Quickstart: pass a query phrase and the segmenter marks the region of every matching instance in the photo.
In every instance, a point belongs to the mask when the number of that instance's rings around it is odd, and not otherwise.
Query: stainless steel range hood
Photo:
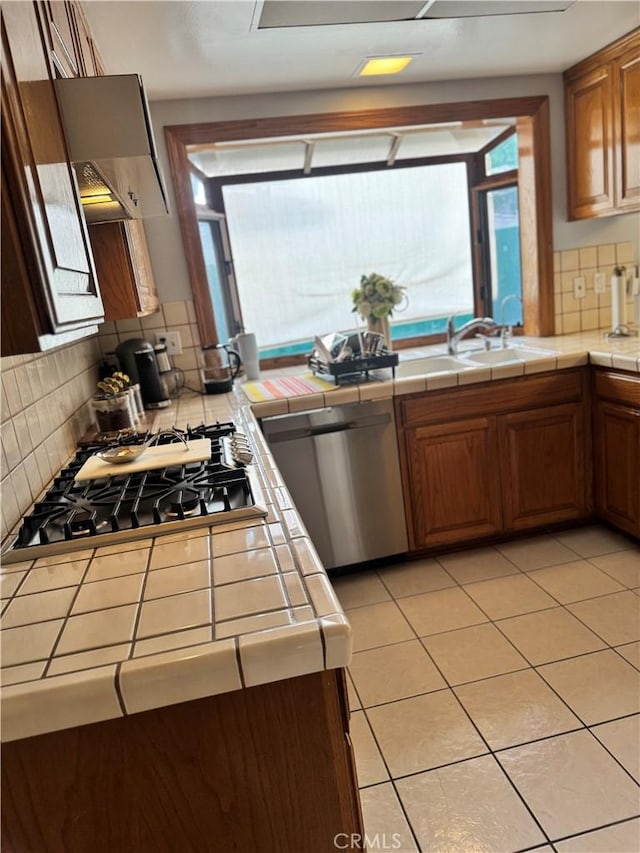
[[[141,219],[168,214],[166,195],[160,174],[146,99],[140,77],[134,74],[96,77],[57,79],[55,85],[70,157],[75,167],[82,204],[87,223],[99,223],[131,219]]]

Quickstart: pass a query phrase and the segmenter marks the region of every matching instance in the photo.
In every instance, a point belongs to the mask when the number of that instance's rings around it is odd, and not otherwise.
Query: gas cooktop
[[[266,516],[262,493],[250,466],[252,455],[245,436],[238,432],[233,423],[217,423],[158,433],[153,443],[161,445],[185,440],[206,438],[211,440],[211,459],[144,472],[121,474],[115,465],[112,476],[81,482],[76,481],[75,476],[88,458],[105,447],[104,443],[82,447],[71,462],[62,469],[43,498],[34,505],[32,513],[24,518],[16,540],[2,560],[10,562],[176,532],[186,528],[216,525],[241,518]],[[119,438],[120,445],[140,443],[140,436]]]

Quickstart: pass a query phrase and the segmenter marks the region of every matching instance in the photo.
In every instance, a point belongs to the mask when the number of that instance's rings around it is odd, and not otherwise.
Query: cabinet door
[[[137,295],[139,316],[150,314],[158,309],[159,303],[154,275],[144,226],[142,220],[132,220],[124,223],[124,230],[132,265],[135,275],[135,284]]]
[[[640,410],[610,402],[596,401],[594,422],[595,486],[595,504],[598,515],[620,528],[636,536],[640,536]]]
[[[157,310],[159,303],[144,228],[141,221],[129,221],[94,225],[90,226],[89,230],[99,284],[104,304],[105,320],[118,320],[138,317],[152,313]]]
[[[35,5],[30,3],[5,3],[2,8],[2,56],[3,170],[20,238],[20,249],[28,259],[32,294],[39,306],[39,320],[34,320],[41,349],[64,342],[51,337],[67,332],[77,337],[77,332],[102,321],[102,304],[97,287],[84,216],[81,210],[73,171],[68,161],[62,128]],[[7,341],[3,340],[3,354],[25,353],[24,344],[17,335]]]
[[[616,138],[616,171],[617,207],[622,210],[640,209],[640,35],[636,45],[621,56],[614,64],[614,79],[616,95],[614,99]]]
[[[611,67],[608,64],[567,83],[565,94],[565,112],[567,143],[568,219],[576,219],[595,216],[613,211],[615,203],[614,180],[614,147]]]
[[[498,469],[497,432],[495,418],[473,418],[456,422],[416,428],[406,432],[410,494],[407,503],[412,516],[413,538],[412,546],[416,549],[434,545],[459,542],[499,532],[502,522]]]
[[[580,404],[569,404],[505,415],[500,418],[500,445],[502,460],[502,488],[506,529],[518,530],[582,517],[588,514],[588,492],[585,471],[585,422],[584,407]]]
[[[63,77],[79,76],[81,72],[78,54],[76,49],[74,16],[71,5],[67,0],[44,0],[42,6],[47,27],[49,42],[48,46],[55,64]]]
[[[83,12],[79,4],[74,3],[71,9],[77,35],[79,68],[80,75],[85,77],[100,76],[104,73],[103,68],[88,26],[85,20]]]

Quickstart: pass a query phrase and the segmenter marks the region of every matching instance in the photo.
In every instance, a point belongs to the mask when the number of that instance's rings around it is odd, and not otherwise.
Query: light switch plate
[[[606,278],[605,274],[601,272],[597,272],[594,276],[594,289],[595,293],[604,293],[606,290]]]
[[[583,276],[579,276],[574,278],[573,282],[574,296],[577,299],[583,299],[586,295],[586,281]]]

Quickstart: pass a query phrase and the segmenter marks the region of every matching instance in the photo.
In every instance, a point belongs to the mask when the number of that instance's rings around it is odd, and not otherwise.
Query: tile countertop
[[[376,381],[303,396],[248,405],[240,385],[233,394],[205,397],[187,394],[159,416],[158,427],[233,419],[247,433],[256,451],[256,471],[267,502],[268,517],[87,550],[4,566],[1,573],[2,617],[2,740],[9,741],[349,664],[351,653],[351,630],[320,561],[265,444],[254,416],[265,416],[335,404],[458,386],[593,363],[640,373],[640,344],[637,338],[608,342],[600,332],[550,338],[518,338],[512,343],[540,350],[524,363],[496,365]],[[444,354],[441,346],[413,352],[414,357]],[[300,367],[278,373],[302,372]]]
[[[400,371],[396,367],[396,379],[391,379],[391,370],[379,371],[375,381],[361,384],[343,385],[321,393],[310,393],[304,396],[270,400],[252,404],[252,412],[259,418],[341,404],[448,388],[580,366],[588,363],[633,372],[640,372],[640,338],[636,336],[613,340],[605,338],[602,330],[571,335],[541,338],[520,336],[510,339],[509,347],[531,348],[526,362],[497,364],[477,364],[461,370],[416,371],[409,376],[397,376]],[[447,356],[446,346],[442,344],[409,351],[400,349],[400,365],[432,356]],[[262,379],[285,374],[293,375],[305,372],[302,366],[263,372]],[[478,341],[466,339],[459,344],[459,353],[480,352]]]
[[[245,395],[183,396],[172,410],[161,413],[157,428],[232,419],[247,433],[256,450],[255,471],[266,501],[268,516],[195,530],[5,565],[0,573],[2,602],[2,741],[9,741],[314,672],[348,665],[351,655],[351,630],[315,550],[295,510],[249,407],[238,403]]]

